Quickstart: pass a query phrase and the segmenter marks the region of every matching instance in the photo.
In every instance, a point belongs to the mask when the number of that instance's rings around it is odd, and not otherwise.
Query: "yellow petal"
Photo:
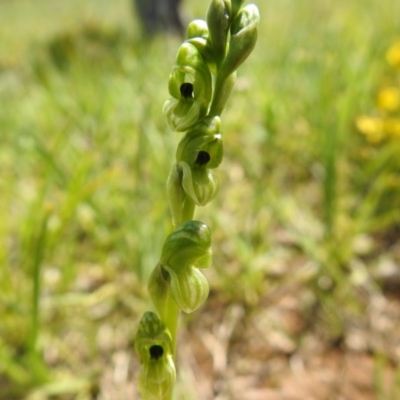
[[[388,137],[393,138],[400,137],[400,118],[386,118],[384,122],[384,127]]]
[[[366,116],[360,116],[356,121],[356,126],[359,131],[366,136],[367,141],[374,144],[381,142],[384,138],[384,124],[382,119],[374,117]]]
[[[388,50],[386,54],[386,59],[387,61],[391,66],[400,68],[400,39],[398,39]]]
[[[400,92],[399,88],[395,87],[387,87],[381,90],[380,90],[377,96],[377,107],[383,110],[388,111],[394,111],[400,108]]]

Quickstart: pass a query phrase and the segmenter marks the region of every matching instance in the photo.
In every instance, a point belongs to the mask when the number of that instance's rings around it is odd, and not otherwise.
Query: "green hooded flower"
[[[210,71],[199,51],[193,44],[186,42],[181,45],[177,55],[175,66],[174,66],[169,78],[169,93],[173,97],[165,102],[164,107],[164,112],[167,122],[172,129],[179,132],[187,130],[193,126],[199,121],[206,116],[212,96],[212,80]]]
[[[181,173],[181,184],[186,195],[198,206],[204,206],[213,200],[218,192],[219,188],[219,181],[214,171],[204,167],[190,167],[186,162],[182,161],[177,164],[178,168]],[[207,160],[207,156],[203,157]]]
[[[215,117],[211,118],[207,118],[198,124],[191,130],[187,132],[179,143],[176,153],[176,158],[177,162],[185,161],[191,168],[197,167],[212,169],[218,167],[222,161],[223,155],[223,145],[221,129],[221,121],[219,117]]]
[[[167,238],[164,243],[160,260],[160,265],[169,275],[171,295],[181,310],[187,313],[192,312],[202,305],[208,296],[209,290],[208,282],[199,269],[203,269],[209,267],[212,259],[211,240],[211,234],[209,229],[204,223],[197,221],[187,221],[176,228]]]
[[[176,372],[172,352],[172,342],[171,337],[166,327],[155,313],[151,312],[146,312],[141,319],[137,333],[135,337],[135,349],[139,356],[141,367],[138,379],[138,385],[139,391],[144,399],[149,400],[162,400],[166,398],[170,395],[173,389],[176,377]]]
[[[178,146],[176,154],[176,162],[172,168],[167,183],[167,189],[170,206],[174,224],[182,222],[182,215],[183,211],[189,202],[199,206],[204,206],[214,199],[219,189],[219,182],[217,177],[213,170],[221,164],[223,155],[223,147],[220,117],[214,117],[205,119],[184,135]]]

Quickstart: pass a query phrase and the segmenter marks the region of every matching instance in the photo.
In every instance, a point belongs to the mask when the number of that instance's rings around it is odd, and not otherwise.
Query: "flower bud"
[[[188,39],[197,38],[205,38],[205,39],[209,36],[209,32],[208,28],[207,23],[205,20],[199,19],[195,19],[189,23],[187,30],[187,35]]]
[[[224,78],[231,74],[242,64],[252,51],[256,43],[258,34],[258,28],[260,17],[258,9],[254,4],[250,4],[240,10],[233,20],[231,27],[231,35],[228,53],[221,67],[220,73]]]
[[[218,65],[225,55],[228,35],[230,23],[231,7],[231,0],[211,0],[210,4],[208,8],[206,17],[209,30],[209,34],[211,45],[217,57],[218,57],[217,63]]]
[[[231,0],[232,6],[232,18],[234,18],[241,8],[244,3],[245,0]]]
[[[187,42],[195,46],[207,64],[209,68],[212,73],[216,74],[217,70],[216,65],[216,57],[215,53],[212,48],[209,38],[209,32],[208,27],[206,21],[200,19],[196,19],[189,24],[187,34],[188,38]]]
[[[215,168],[219,166],[222,161],[223,155],[223,145],[221,129],[221,122],[218,116],[211,118],[207,118],[194,127],[192,130],[188,131],[179,143],[176,154],[177,162],[184,161],[191,167],[197,166],[198,167]]]
[[[172,342],[171,337],[166,327],[155,313],[151,312],[146,312],[141,319],[138,330],[135,337],[135,347],[140,359],[141,368],[139,373],[138,382],[139,391],[143,398],[150,400],[159,400],[166,399],[171,393],[173,389],[176,377],[175,364],[174,366],[172,351]]]
[[[187,221],[176,228],[165,240],[160,260],[160,264],[165,271],[169,274],[171,294],[178,305],[184,312],[189,313],[201,306],[207,298],[209,292],[209,288],[207,280],[199,270],[209,267],[212,258],[211,243],[211,236],[209,228],[204,224],[198,221]]]
[[[173,97],[165,102],[164,107],[164,112],[167,122],[172,129],[176,131],[185,131],[194,125],[200,120],[205,117],[207,113],[212,93],[212,80],[210,71],[199,51],[193,44],[185,42],[181,45],[176,58],[176,63],[169,77],[169,93]]]

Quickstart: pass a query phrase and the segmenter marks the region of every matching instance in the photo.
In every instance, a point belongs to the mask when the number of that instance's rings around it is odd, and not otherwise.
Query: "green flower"
[[[173,389],[176,377],[175,364],[174,366],[172,351],[172,341],[169,332],[165,326],[155,313],[151,312],[146,312],[141,319],[137,333],[135,337],[135,349],[139,356],[141,367],[138,379],[138,385],[139,391],[144,399],[149,400],[161,400],[167,398],[171,393]]]
[[[191,168],[195,167],[214,168],[218,167],[222,161],[223,155],[223,146],[221,128],[221,121],[219,117],[205,119],[191,130],[187,132],[180,142],[177,149],[176,156],[177,162],[185,161]]]
[[[182,161],[173,165],[167,181],[167,191],[173,223],[175,226],[186,219],[186,214],[185,210],[193,209],[193,205],[204,206],[214,199],[219,190],[219,181],[214,171],[203,167],[190,167],[186,162]],[[205,161],[208,157],[204,155]],[[200,153],[202,158],[204,153]]]
[[[181,172],[181,183],[186,195],[198,206],[204,206],[213,200],[218,192],[219,186],[219,181],[214,171],[204,167],[191,167],[185,162],[183,161],[178,163],[178,167]],[[204,156],[206,160],[207,156]]]
[[[169,93],[173,97],[165,102],[164,107],[164,112],[167,122],[172,129],[179,132],[187,130],[193,126],[199,121],[206,116],[211,99],[212,93],[212,80],[210,71],[199,51],[193,44],[185,42],[181,45],[177,55],[176,62],[169,78]]]
[[[161,268],[168,273],[170,285],[171,295],[181,310],[187,313],[192,312],[202,305],[208,296],[209,290],[208,282],[199,269],[203,269],[209,267],[212,259],[211,242],[211,234],[209,229],[204,223],[197,221],[187,221],[176,228],[165,240],[160,261]]]
[[[197,166],[191,167],[184,160],[173,165],[167,181],[167,192],[172,216],[173,224],[176,225],[186,220],[188,215],[192,213],[194,205],[203,206],[209,203],[217,194],[219,187],[219,181],[214,171],[203,166]],[[200,153],[200,162],[205,162],[208,158],[207,153]]]
[[[173,221],[175,225],[183,221],[184,210],[192,203],[199,206],[204,206],[214,199],[219,189],[219,183],[216,175],[213,170],[221,164],[223,155],[223,147],[220,117],[214,117],[205,119],[185,134],[178,146],[176,154],[176,162],[172,168],[167,183],[167,190]]]

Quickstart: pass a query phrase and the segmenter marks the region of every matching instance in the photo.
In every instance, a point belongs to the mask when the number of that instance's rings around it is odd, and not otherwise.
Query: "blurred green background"
[[[213,230],[214,266],[207,272],[211,288],[209,306],[182,320],[182,337],[192,344],[182,350],[178,399],[208,398],[196,386],[212,387],[219,378],[226,386],[220,390],[230,399],[247,399],[231,386],[238,383],[238,376],[260,374],[260,370],[249,372],[243,365],[258,353],[263,366],[285,356],[282,371],[268,370],[263,379],[251,385],[253,389],[275,388],[277,397],[258,397],[268,399],[297,399],[285,396],[282,372],[304,353],[312,337],[322,354],[366,355],[373,365],[361,399],[400,399],[400,85],[400,2],[396,0],[268,0],[259,0],[261,19],[259,41],[252,55],[239,70],[235,90],[222,117],[226,156],[219,170],[221,188],[216,200],[195,215]],[[163,35],[145,40],[129,0],[52,0],[0,0],[0,399],[137,399],[134,377],[138,368],[132,342],[139,318],[150,305],[145,285],[171,226],[164,186],[180,136],[167,129],[162,113],[163,102],[168,98],[167,81],[181,38]],[[241,310],[223,351],[227,376],[215,367],[215,351],[209,339],[235,310]],[[276,310],[282,312],[281,295],[290,300],[300,326],[267,323],[256,332],[255,323]],[[188,0],[182,5],[185,21],[204,17],[208,3]],[[278,346],[271,338],[277,333],[292,346]],[[199,353],[202,360],[187,363]],[[191,367],[201,375],[190,375]]]

